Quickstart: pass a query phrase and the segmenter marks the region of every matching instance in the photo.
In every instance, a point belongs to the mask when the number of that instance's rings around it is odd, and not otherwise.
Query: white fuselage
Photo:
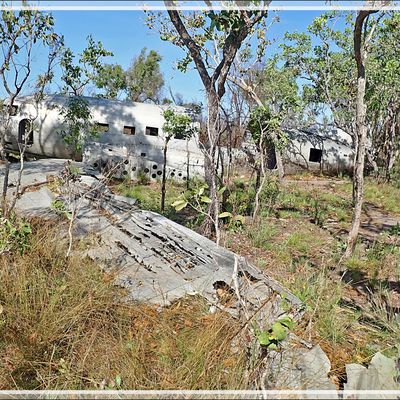
[[[129,175],[134,176],[149,169],[150,178],[159,178],[163,160],[163,151],[165,144],[164,122],[163,113],[169,106],[162,106],[150,104],[85,97],[90,107],[93,122],[101,125],[105,131],[101,136],[86,143],[86,149],[83,153],[86,162],[97,164],[96,158],[104,158],[108,153],[125,157],[129,162]],[[34,121],[34,128],[31,142],[26,152],[37,157],[68,158],[72,157],[72,151],[66,144],[61,134],[64,128],[61,111],[67,104],[68,96],[51,95],[36,104],[32,96],[18,98],[15,104],[18,108],[15,116],[11,117],[12,121],[11,135],[6,138],[7,146],[10,150],[18,151],[20,138],[20,124],[24,119]],[[188,139],[178,139],[172,138],[168,146],[167,162],[169,174],[184,179],[190,169],[190,174],[204,174],[204,158],[198,143],[198,134]],[[173,107],[178,112],[188,112],[184,107]]]

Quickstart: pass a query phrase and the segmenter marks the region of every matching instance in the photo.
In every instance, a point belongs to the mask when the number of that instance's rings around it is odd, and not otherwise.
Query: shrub
[[[234,215],[251,215],[253,210],[254,204],[255,193],[254,186],[250,184],[245,185],[242,181],[236,180],[233,185],[227,188],[228,194],[226,205],[226,210],[230,212]]]
[[[26,221],[22,219],[18,219],[15,215],[11,215],[11,217],[7,219],[7,218],[0,217],[0,255],[6,252],[10,252],[17,251],[22,254],[23,254],[29,245],[29,236],[32,230],[30,224]]]

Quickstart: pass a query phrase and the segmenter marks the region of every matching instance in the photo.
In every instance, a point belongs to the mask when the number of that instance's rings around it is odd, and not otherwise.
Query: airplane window
[[[146,135],[154,136],[158,136],[158,128],[154,127],[146,127],[146,132],[145,130]]]
[[[124,126],[123,133],[127,135],[135,135],[135,127],[131,126]]]
[[[109,131],[109,125],[104,123],[96,123],[96,125],[97,129],[100,134],[103,133],[105,133]]]
[[[27,119],[22,119],[19,124],[18,131],[18,139],[19,143],[23,143],[27,145],[32,145],[34,141],[33,132],[33,123],[31,120]]]

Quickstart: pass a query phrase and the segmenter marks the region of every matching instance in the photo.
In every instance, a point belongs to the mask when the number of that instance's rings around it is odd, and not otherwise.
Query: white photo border
[[[144,0],[40,0],[28,1],[26,6],[22,0],[12,0],[4,2],[8,5],[0,5],[0,9],[20,10],[33,8],[42,11],[163,11],[169,9],[178,9],[182,11],[201,11],[209,9],[202,1],[188,1],[178,0],[176,6],[165,6],[163,1]],[[400,5],[398,1],[390,2],[383,0],[375,0],[370,6],[365,6],[364,1],[356,0],[335,0],[330,2],[318,0],[313,1],[291,0],[272,0],[270,4],[266,7],[252,6],[243,6],[241,1],[225,1],[211,1],[213,10],[217,11],[229,9],[262,9],[267,8],[272,11],[355,11],[365,9],[379,10],[384,9],[389,11],[400,10]]]
[[[36,390],[0,390],[0,399],[131,399],[194,399],[198,400],[221,399],[300,399],[308,398],[331,399],[400,399],[400,390],[348,390],[344,391],[336,390]],[[29,1],[24,5],[22,0],[12,0],[0,5],[1,10],[11,10],[15,11],[33,9],[40,11],[164,11],[168,9],[177,9],[183,11],[201,11],[210,9],[199,1],[179,1],[177,7],[166,7],[162,1],[114,0],[71,0],[67,1],[61,0]],[[393,11],[400,11],[400,5],[397,1],[389,3],[383,0],[376,0],[372,6],[365,7],[364,1],[340,0],[333,1],[329,4],[325,1],[273,0],[267,8],[272,11],[356,11],[364,9],[371,9]],[[212,1],[213,11],[225,10],[233,7],[237,9],[259,9],[263,7],[244,7],[234,1]]]

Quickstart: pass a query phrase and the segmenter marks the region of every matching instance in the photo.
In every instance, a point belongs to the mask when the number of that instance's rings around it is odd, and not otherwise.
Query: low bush
[[[29,236],[32,231],[30,224],[25,220],[17,217],[13,213],[9,218],[5,218],[0,216],[0,255],[9,252],[18,252],[22,255],[29,246]]]

